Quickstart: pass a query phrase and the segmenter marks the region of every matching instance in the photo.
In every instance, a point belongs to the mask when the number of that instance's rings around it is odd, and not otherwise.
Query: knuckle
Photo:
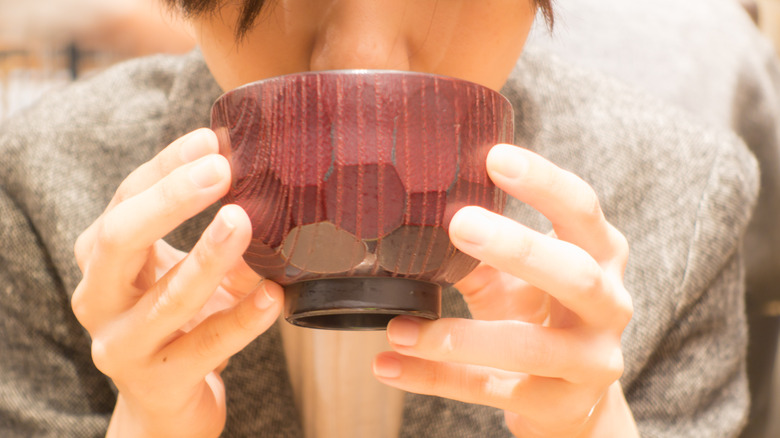
[[[442,386],[445,385],[446,373],[441,371],[436,367],[434,363],[426,363],[423,367],[421,374],[421,382],[423,386],[429,390],[435,391]]]
[[[623,375],[624,369],[624,357],[622,351],[619,346],[611,349],[607,357],[607,361],[603,370],[603,379],[606,384],[611,384],[619,379]]]
[[[501,388],[495,386],[491,388],[491,384],[496,383],[496,379],[492,377],[489,373],[475,372],[467,367],[458,367],[453,371],[448,384],[454,387],[457,392],[461,392],[468,394],[469,398],[476,399],[483,399],[487,396],[494,398],[498,398],[496,393],[501,392]]]
[[[132,188],[133,184],[130,178],[125,178],[120,184],[114,194],[111,201],[111,205],[117,205],[122,203],[132,196],[133,190]]]
[[[496,378],[488,373],[477,373],[468,380],[468,384],[466,388],[472,396],[481,397],[486,396],[495,399],[501,391],[497,384],[497,378]]]
[[[85,297],[86,291],[86,286],[83,280],[76,288],[71,299],[71,308],[78,322],[89,331],[88,323],[87,323],[89,316],[89,310],[88,301]]]
[[[461,350],[467,342],[466,336],[468,336],[469,332],[463,325],[459,324],[455,321],[451,321],[447,326],[445,330],[439,346],[439,350],[444,357],[448,357]]]
[[[615,250],[616,256],[619,260],[624,262],[628,259],[630,250],[630,246],[628,240],[625,235],[616,228],[610,225],[610,239],[612,240]]]
[[[630,295],[622,284],[616,288],[617,301],[616,311],[614,314],[614,319],[616,326],[622,330],[628,325],[633,317],[634,310],[633,301]]]
[[[467,390],[471,392],[476,399],[483,399],[486,397],[496,403],[506,407],[515,412],[523,411],[525,407],[523,403],[522,388],[520,380],[516,377],[502,376],[489,372],[477,373],[469,378],[470,384]]]
[[[182,197],[178,188],[179,188],[175,181],[170,179],[164,179],[155,185],[156,190],[155,191],[161,206],[169,212],[177,207],[182,201]]]
[[[597,341],[598,347],[591,345],[590,352],[591,361],[588,367],[590,371],[582,375],[581,383],[591,385],[595,388],[602,388],[610,385],[619,379],[623,375],[624,369],[624,358],[620,343],[620,336],[608,335],[602,337]]]
[[[603,220],[604,217],[600,201],[594,190],[588,186],[588,188],[584,193],[581,201],[582,205],[581,210],[585,221],[592,223],[597,223]]]
[[[577,196],[578,202],[574,209],[581,215],[581,220],[592,222],[602,220],[603,216],[600,200],[592,186],[587,183],[574,173],[566,170],[565,174],[567,178],[564,184],[568,190],[576,190],[580,196]]]
[[[99,223],[96,238],[96,244],[100,247],[110,252],[127,247],[127,243],[126,239],[127,233],[123,232],[113,219],[114,214],[110,213]]]
[[[181,314],[184,310],[189,310],[188,301],[186,298],[186,294],[182,293],[183,289],[180,285],[180,281],[178,276],[173,276],[168,282],[160,282],[154,293],[156,295],[153,307],[150,313],[150,319],[165,318],[169,315]]]
[[[190,254],[195,264],[201,269],[206,269],[214,265],[215,255],[215,249],[212,245],[208,243],[208,239],[202,239]]]
[[[535,369],[549,369],[554,361],[553,354],[553,350],[548,342],[539,342],[539,332],[537,332],[536,327],[526,326],[527,329],[515,330],[514,334],[509,342],[503,342],[502,345],[507,347],[500,349],[505,356],[506,363],[511,364],[516,364],[523,368],[525,363]]]
[[[200,359],[210,358],[214,356],[222,342],[222,335],[220,330],[216,324],[206,324],[202,333],[199,334],[198,338],[194,344],[194,354]]]
[[[92,339],[91,352],[93,362],[95,366],[99,371],[108,376],[115,379],[120,378],[118,374],[119,368],[115,365],[122,360],[118,356],[121,349],[112,348],[112,343],[102,337],[99,336]]]
[[[175,164],[173,159],[169,157],[170,150],[166,149],[152,159],[149,164],[152,168],[154,173],[160,177],[167,175],[170,171],[170,169],[175,168]]]
[[[515,352],[518,361],[526,357],[531,360],[535,369],[542,370],[549,370],[556,374],[563,376],[571,374],[569,370],[572,364],[566,361],[560,361],[558,357],[558,351],[557,347],[550,343],[540,342],[536,339],[530,339],[534,334],[527,334],[525,344],[528,348],[527,353],[517,348]]]
[[[581,275],[577,282],[577,289],[578,298],[584,301],[597,301],[603,299],[605,294],[605,283],[604,274],[600,266],[595,261],[584,265]]]
[[[512,243],[513,247],[508,252],[510,263],[516,266],[521,266],[527,264],[534,254],[534,242],[526,233],[517,234],[516,240]]]
[[[92,227],[91,227],[79,235],[74,245],[74,255],[78,265],[82,273],[85,271],[91,252],[93,244],[93,238]]]
[[[248,306],[244,305],[245,306],[239,306],[231,313],[233,314],[232,318],[233,326],[237,328],[240,331],[244,332],[248,332],[252,331],[256,326],[256,318],[252,317],[251,311],[248,310]]]
[[[612,225],[608,223],[606,233],[606,239],[609,245],[610,251],[608,259],[604,261],[605,269],[609,269],[621,275],[624,271],[628,261],[630,252],[630,245],[625,235]]]
[[[538,187],[546,187],[554,191],[562,187],[562,182],[559,173],[562,172],[567,172],[551,162],[545,160],[541,160],[538,166],[529,166],[528,171],[523,176],[523,178],[528,185]],[[534,159],[532,155],[531,159]]]

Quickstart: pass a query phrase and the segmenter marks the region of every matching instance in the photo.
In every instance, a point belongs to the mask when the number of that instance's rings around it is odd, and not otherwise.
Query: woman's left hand
[[[487,169],[492,180],[510,195],[538,210],[552,223],[553,232],[546,235],[478,207],[464,207],[454,217],[449,228],[452,241],[462,251],[482,261],[481,265],[456,285],[466,301],[474,319],[443,319],[432,321],[399,316],[388,325],[388,338],[394,352],[381,353],[374,361],[374,374],[384,383],[411,392],[432,395],[504,409],[508,428],[518,437],[639,436],[618,380],[624,370],[620,338],[632,315],[632,299],[623,284],[623,274],[628,257],[628,245],[624,236],[606,221],[594,190],[577,176],[563,170],[530,151],[511,145],[496,145],[487,157]]]

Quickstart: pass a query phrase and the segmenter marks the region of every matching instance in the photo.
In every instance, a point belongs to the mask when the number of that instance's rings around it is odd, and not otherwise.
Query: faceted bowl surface
[[[501,213],[506,197],[489,179],[484,166],[487,153],[494,144],[513,141],[513,115],[510,103],[495,91],[467,81],[427,74],[390,71],[349,70],[305,73],[277,77],[249,84],[221,95],[212,108],[212,127],[219,138],[220,152],[230,160],[233,173],[232,187],[222,202],[240,204],[252,219],[253,239],[243,258],[261,275],[286,286],[315,279],[369,277],[412,279],[446,286],[459,280],[476,266],[477,261],[457,250],[448,239],[448,225],[455,212],[465,205],[476,205]]]

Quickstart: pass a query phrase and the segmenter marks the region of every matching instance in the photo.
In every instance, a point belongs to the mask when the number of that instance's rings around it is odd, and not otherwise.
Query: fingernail
[[[204,141],[202,135],[197,131],[186,135],[180,150],[180,157],[184,163],[189,163],[203,156],[208,152],[206,148],[204,148]]]
[[[218,243],[224,242],[232,233],[236,229],[236,225],[230,220],[229,215],[226,211],[221,211],[217,216],[210,229],[210,236],[213,242]]]
[[[260,287],[262,288],[255,294],[255,303],[256,307],[262,310],[265,310],[271,307],[275,302],[273,298],[268,292],[265,282],[263,282]]]
[[[455,238],[474,245],[480,245],[489,240],[495,231],[495,224],[493,219],[486,210],[478,207],[466,207],[457,212],[450,225],[450,229]]]
[[[388,338],[391,343],[397,345],[410,347],[417,344],[420,331],[420,323],[414,319],[405,317],[397,317],[388,324]]]
[[[214,157],[208,157],[203,159],[192,168],[190,172],[190,176],[193,182],[200,188],[207,188],[212,186],[220,181],[222,177],[216,164]]]
[[[489,168],[493,171],[498,173],[508,179],[512,179],[517,178],[525,174],[528,164],[527,160],[523,157],[519,148],[511,145],[496,145],[491,150],[488,156]]]
[[[396,378],[401,375],[402,367],[400,361],[390,356],[383,355],[376,358],[373,364],[373,371],[376,376],[386,378]]]

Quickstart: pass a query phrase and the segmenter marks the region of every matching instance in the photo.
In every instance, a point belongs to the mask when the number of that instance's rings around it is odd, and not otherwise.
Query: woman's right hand
[[[280,312],[283,299],[281,287],[256,275],[241,258],[251,239],[251,222],[243,209],[235,205],[223,206],[189,254],[176,250],[161,239],[174,228],[220,199],[230,187],[230,167],[225,158],[219,155],[216,136],[209,129],[199,129],[179,139],[125,178],[104,213],[76,240],[75,255],[84,277],[74,293],[72,304],[75,315],[92,337],[92,357],[98,369],[112,379],[120,392],[108,432],[108,436],[217,437],[224,427],[226,416],[225,395],[220,373],[229,359],[272,325]]]

